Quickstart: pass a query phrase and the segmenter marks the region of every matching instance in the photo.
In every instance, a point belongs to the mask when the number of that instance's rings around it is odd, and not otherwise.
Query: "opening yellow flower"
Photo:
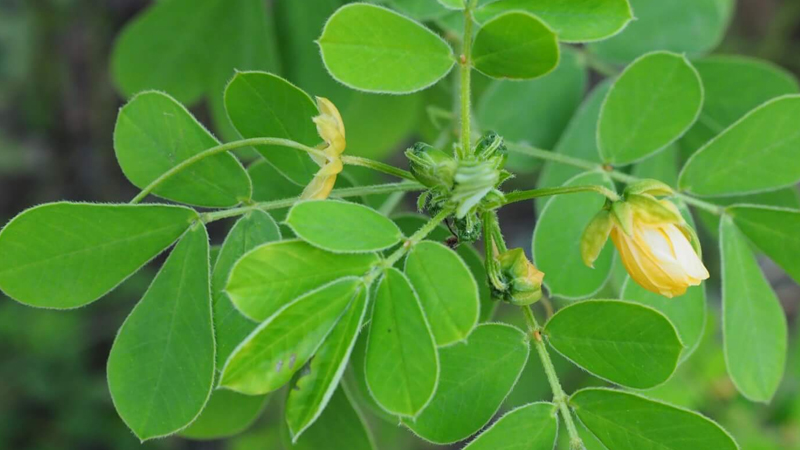
[[[315,175],[311,182],[305,188],[301,196],[302,199],[327,199],[334,186],[336,177],[343,169],[343,164],[340,158],[346,147],[345,128],[341,115],[335,105],[327,99],[322,97],[317,97],[317,105],[321,115],[313,118],[318,132],[324,143],[319,148],[325,156],[311,155],[312,159],[321,167]]]
[[[698,285],[710,276],[699,255],[699,248],[694,232],[684,220],[675,206],[667,200],[659,200],[645,193],[627,194],[626,199],[615,202],[597,214],[585,231],[581,244],[582,255],[585,263],[591,267],[609,236],[619,253],[624,266],[632,279],[646,289],[669,298],[684,294],[689,286]]]

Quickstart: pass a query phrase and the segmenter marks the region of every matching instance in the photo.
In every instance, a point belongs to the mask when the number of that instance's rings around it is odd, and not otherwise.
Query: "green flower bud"
[[[478,159],[484,161],[491,161],[496,169],[501,169],[505,166],[508,156],[508,151],[505,145],[502,137],[493,131],[487,131],[480,140],[476,146],[475,153]]]
[[[482,223],[475,214],[465,216],[464,218],[456,218],[454,222],[454,231],[459,243],[474,243],[480,238],[482,229]]]
[[[542,285],[544,273],[538,270],[527,258],[521,248],[516,248],[497,255],[497,260],[500,265],[500,269],[505,281],[507,288],[503,295],[502,299],[514,305],[523,306],[537,302],[542,296]]]
[[[614,223],[611,213],[608,209],[604,209],[596,214],[585,230],[581,239],[580,248],[583,261],[587,266],[593,268],[593,264],[599,255],[608,239]]]
[[[462,218],[470,213],[474,213],[478,205],[485,196],[494,190],[500,181],[500,171],[494,168],[491,162],[468,160],[460,161],[454,178],[455,184],[452,192],[451,199],[455,204],[456,208],[456,218]]]
[[[452,186],[457,163],[451,156],[440,150],[434,148],[424,143],[418,143],[406,150],[405,155],[409,159],[411,172],[419,182],[428,187],[441,186],[450,187]]]
[[[631,195],[644,194],[656,196],[668,196],[674,193],[673,189],[668,185],[658,180],[650,179],[643,179],[629,184],[624,191],[624,195]]]

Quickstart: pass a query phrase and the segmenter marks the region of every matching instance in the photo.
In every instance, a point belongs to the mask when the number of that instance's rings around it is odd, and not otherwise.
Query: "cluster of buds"
[[[411,172],[419,182],[428,188],[427,192],[420,196],[418,206],[420,210],[426,210],[433,216],[445,208],[451,208],[455,211],[452,229],[459,241],[470,243],[478,239],[481,233],[481,223],[477,215],[479,207],[494,208],[503,202],[503,194],[497,189],[511,174],[503,169],[507,158],[507,150],[501,137],[493,132],[487,132],[481,139],[475,148],[474,157],[462,160],[458,160],[444,152],[423,143],[418,143],[408,149],[405,153],[410,162]]]
[[[654,180],[643,180],[632,184],[626,188],[621,199],[607,202],[603,209],[596,215],[585,230],[581,243],[581,252],[584,263],[591,267],[610,236],[621,257],[622,262],[633,280],[648,290],[670,298],[684,294],[689,286],[698,285],[710,276],[700,259],[701,251],[695,231],[688,225],[675,205],[666,199],[657,199],[656,197],[673,195],[672,189],[664,183]]]
[[[499,267],[499,280],[489,279],[493,297],[514,305],[521,306],[530,305],[542,298],[542,285],[544,273],[540,271],[529,261],[521,247],[498,254],[495,259]]]

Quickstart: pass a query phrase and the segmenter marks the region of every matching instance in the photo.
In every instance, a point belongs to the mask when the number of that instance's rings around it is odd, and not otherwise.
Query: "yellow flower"
[[[609,236],[620,254],[622,262],[633,280],[648,290],[670,298],[684,294],[689,286],[698,285],[710,276],[699,255],[700,250],[693,230],[685,221],[673,203],[666,200],[659,200],[649,193],[666,196],[669,191],[661,184],[655,187],[656,181],[646,180],[627,189],[623,200],[611,202],[595,216],[584,233],[581,244],[581,251],[584,262],[591,267]]]
[[[325,98],[317,97],[317,105],[321,115],[313,118],[320,136],[325,142],[320,149],[325,156],[311,155],[312,159],[321,167],[312,180],[306,187],[301,195],[301,199],[326,199],[333,188],[338,174],[343,170],[343,164],[341,160],[341,155],[345,150],[346,144],[344,123],[340,114],[334,104]]]

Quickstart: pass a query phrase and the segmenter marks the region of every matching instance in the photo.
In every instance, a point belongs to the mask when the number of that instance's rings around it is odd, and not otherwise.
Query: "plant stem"
[[[283,208],[291,206],[300,201],[300,196],[257,203],[250,205],[201,214],[201,218],[204,223],[207,223],[226,218],[242,215],[254,210],[261,210],[265,211]],[[406,182],[396,183],[336,189],[332,191],[331,195],[340,198],[398,192],[416,191],[423,190],[425,187],[418,183]]]
[[[453,213],[452,209],[443,209],[420,228],[412,235],[397,249],[383,261],[382,268],[386,268],[391,267],[405,255],[414,246],[420,242],[438,226],[444,220]],[[367,284],[371,283],[377,275],[373,272],[366,278]]]
[[[630,183],[642,180],[640,178],[617,171],[609,166],[584,160],[518,143],[507,143],[507,148],[512,151],[541,159],[563,164],[584,169],[588,171],[599,171],[603,172],[613,179],[625,183]],[[710,203],[680,192],[675,192],[673,195],[688,204],[707,211],[716,215],[725,215],[724,207]],[[507,195],[507,198],[514,194],[514,193]]]
[[[154,180],[129,202],[135,204],[140,202],[155,189],[167,180],[190,166],[208,157],[223,153],[239,148],[258,145],[273,145],[290,148],[307,152],[321,157],[325,157],[323,153],[317,149],[290,140],[278,138],[268,138],[264,137],[239,140],[219,145],[203,151],[181,162],[168,170]]]
[[[343,156],[341,159],[344,164],[369,168],[378,171],[401,178],[412,181],[416,181],[416,178],[408,171],[377,161],[366,158],[354,156]]]
[[[505,201],[503,205],[525,200],[548,196],[586,192],[594,192],[605,196],[613,201],[619,200],[619,196],[614,192],[603,186],[597,185],[587,185],[583,186],[567,186],[551,188],[545,188],[522,191],[516,191],[505,195]]]
[[[473,33],[472,3],[471,0],[467,0],[464,11],[464,28],[462,52],[459,60],[460,66],[460,77],[461,81],[460,90],[461,112],[461,133],[459,151],[459,157],[463,159],[471,154],[472,150],[471,145],[471,80],[472,60],[471,53],[472,49]]]
[[[561,385],[541,334],[542,329],[539,325],[532,310],[527,306],[523,306],[522,309],[528,328],[547,377],[549,383],[554,396],[553,401],[557,406],[566,425],[567,431],[570,438],[570,449],[576,450],[585,448],[579,435],[568,404],[568,398]]]

